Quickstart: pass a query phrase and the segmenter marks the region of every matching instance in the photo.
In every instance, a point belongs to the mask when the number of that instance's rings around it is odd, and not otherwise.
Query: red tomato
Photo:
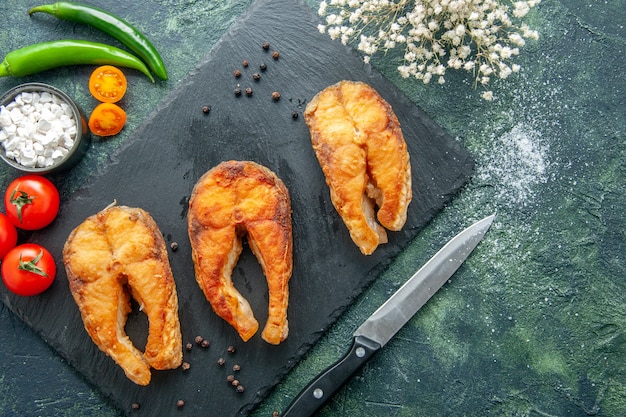
[[[50,224],[56,217],[58,213],[60,202],[59,192],[52,182],[44,177],[37,175],[26,175],[13,180],[6,189],[4,200],[5,208],[7,216],[16,227],[26,230],[35,230],[40,229]]]
[[[1,265],[2,279],[7,288],[16,294],[23,296],[31,296],[39,294],[49,288],[53,281],[56,275],[56,267],[55,262],[50,252],[40,245],[32,243],[27,243],[18,246],[9,251],[5,256]]]
[[[15,247],[17,243],[17,232],[14,225],[10,221],[4,214],[0,213],[0,260],[2,260],[8,251]]]

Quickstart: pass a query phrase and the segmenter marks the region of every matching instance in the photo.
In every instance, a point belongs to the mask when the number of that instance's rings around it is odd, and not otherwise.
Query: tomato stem
[[[35,196],[31,197],[24,191],[20,190],[16,187],[12,193],[10,197],[10,202],[16,207],[17,215],[19,222],[22,223],[22,211],[23,207],[29,204],[32,204]],[[18,192],[19,196],[15,197]]]
[[[34,273],[41,276],[48,277],[50,276],[46,272],[36,265],[43,256],[43,250],[40,250],[39,254],[33,259],[27,262],[23,262],[21,254],[19,260],[18,270],[22,270]]]

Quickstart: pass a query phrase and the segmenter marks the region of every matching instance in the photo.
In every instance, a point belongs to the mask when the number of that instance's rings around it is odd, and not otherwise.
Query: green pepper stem
[[[11,74],[10,72],[8,62],[7,64],[6,60],[1,63],[0,64],[0,77],[10,76]]]

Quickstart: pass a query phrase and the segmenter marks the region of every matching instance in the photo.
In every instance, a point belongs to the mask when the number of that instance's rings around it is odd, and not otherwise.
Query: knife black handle
[[[355,336],[353,340],[351,348],[341,359],[321,373],[300,392],[281,417],[306,417],[310,416],[322,406],[369,358],[381,348],[381,345],[363,336]]]

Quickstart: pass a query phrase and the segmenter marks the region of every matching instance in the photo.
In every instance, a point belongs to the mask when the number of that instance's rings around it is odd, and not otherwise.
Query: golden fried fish
[[[292,273],[292,233],[290,196],[282,181],[270,170],[254,162],[246,161],[228,161],[220,164],[203,175],[195,185],[189,201],[188,228],[196,279],[215,312],[237,330],[242,339],[247,342],[257,331],[259,326],[248,302],[235,288],[232,281],[232,273],[242,250],[242,238],[246,235],[249,246],[259,262],[265,275],[269,291],[269,308],[267,321],[261,337],[270,344],[278,344],[288,336],[287,310],[289,297],[288,282]]]
[[[72,231],[64,246],[63,257],[71,292],[79,308],[86,330],[96,345],[122,367],[128,378],[140,385],[148,385],[151,379],[151,367],[159,370],[174,369],[182,363],[182,340],[179,321],[177,293],[164,240],[153,218],[142,209],[123,206],[113,206],[91,216]],[[131,308],[130,300],[131,294],[148,317],[149,332],[144,353],[136,348],[124,331],[126,320]]]
[[[305,109],[304,116],[310,131],[312,144],[328,185],[332,202],[347,227],[352,239],[364,255],[369,255],[375,251],[379,244],[388,242],[385,228],[394,231],[400,230],[406,222],[407,209],[412,197],[411,172],[409,156],[399,122],[390,105],[370,86],[362,82],[342,81],[323,90],[315,96]]]

